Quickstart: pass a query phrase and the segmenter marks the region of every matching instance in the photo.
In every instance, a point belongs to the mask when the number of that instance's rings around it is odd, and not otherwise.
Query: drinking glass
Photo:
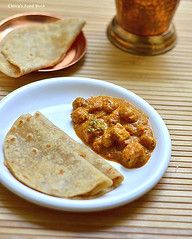
[[[121,49],[133,53],[147,55],[154,55],[163,53],[169,50],[175,46],[176,40],[176,31],[172,21],[175,12],[180,1],[181,0],[116,0],[116,16],[112,20],[109,25],[107,30],[107,34],[110,41],[115,45]]]

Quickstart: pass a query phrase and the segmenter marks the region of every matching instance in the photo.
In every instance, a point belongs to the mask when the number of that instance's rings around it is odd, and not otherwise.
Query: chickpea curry
[[[143,166],[149,159],[156,145],[156,142],[151,128],[147,116],[128,101],[119,98],[115,98],[108,96],[98,96],[87,99],[79,97],[73,101],[73,111],[71,115],[75,132],[81,140],[93,150],[104,158],[118,162],[127,168],[135,168]]]

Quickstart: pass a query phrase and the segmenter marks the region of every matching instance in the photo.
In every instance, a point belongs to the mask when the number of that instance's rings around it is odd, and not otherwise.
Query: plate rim
[[[0,21],[0,26],[9,21],[13,19],[18,17],[29,16],[37,15],[48,16],[53,17],[58,19],[62,19],[63,17],[59,15],[54,14],[47,12],[41,12],[34,11],[30,12],[26,12],[14,14],[5,18]]]
[[[118,202],[103,203],[102,205],[96,206],[91,205],[91,200],[86,200],[86,205],[79,207],[78,205],[64,206],[60,203],[54,204],[56,203],[52,203],[52,198],[56,199],[56,201],[75,201],[70,199],[65,199],[49,196],[50,200],[42,202],[42,196],[47,195],[36,191],[28,187],[21,183],[17,179],[13,178],[21,184],[25,186],[28,194],[24,195],[14,188],[14,185],[10,184],[10,182],[5,180],[2,173],[0,175],[0,182],[11,191],[23,198],[33,203],[46,207],[60,210],[64,211],[83,212],[91,212],[105,210],[121,206],[133,201],[146,193],[152,189],[159,181],[165,172],[169,164],[171,156],[171,140],[169,132],[163,120],[156,110],[146,101],[138,95],[127,89],[110,82],[97,79],[90,78],[84,77],[55,77],[53,78],[49,78],[27,84],[15,90],[3,98],[0,102],[0,111],[3,106],[16,95],[18,95],[21,91],[21,93],[29,88],[34,87],[41,85],[53,84],[58,81],[64,83],[70,81],[80,81],[88,83],[93,83],[100,84],[104,87],[106,86],[110,87],[114,87],[126,93],[131,97],[135,98],[144,104],[157,118],[161,125],[161,128],[166,141],[166,149],[162,158],[165,158],[164,163],[162,168],[155,173],[154,177],[146,182],[144,186],[131,195],[128,199],[119,197],[114,197],[118,199]],[[38,199],[36,196],[35,198],[30,195],[29,191],[33,192],[35,191],[35,194],[39,196]]]
[[[41,16],[54,18],[58,20],[61,20],[66,18],[63,16],[54,14],[47,12],[39,12],[33,11],[31,12],[27,12],[15,14],[8,17],[0,21],[0,28],[5,24],[10,21],[17,18],[21,17],[30,16]],[[87,51],[87,45],[88,45],[86,37],[82,29],[76,38],[75,41],[80,37],[83,39],[84,43],[84,48],[82,52],[79,57],[75,60],[70,62],[70,63],[63,67],[56,69],[43,68],[36,71],[34,72],[44,73],[51,72],[55,72],[66,69],[71,66],[75,65],[78,62],[86,55]],[[66,17],[68,19],[70,19],[73,17]],[[69,48],[67,52],[65,54],[71,49]],[[72,46],[74,42],[73,42],[71,46]],[[0,42],[1,44],[1,39]],[[65,57],[64,55],[64,57],[63,60]]]

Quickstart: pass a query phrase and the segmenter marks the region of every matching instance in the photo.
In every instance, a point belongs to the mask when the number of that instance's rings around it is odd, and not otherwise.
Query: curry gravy
[[[155,139],[147,117],[144,113],[137,109],[134,105],[127,101],[119,98],[115,98],[108,96],[97,96],[86,99],[79,97],[74,100],[73,105],[72,119],[75,132],[82,141],[98,154],[109,160],[112,160],[117,162],[128,168],[134,168],[143,166],[149,159],[156,145]]]

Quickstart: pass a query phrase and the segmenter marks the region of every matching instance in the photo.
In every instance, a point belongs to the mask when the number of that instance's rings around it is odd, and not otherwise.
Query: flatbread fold
[[[71,198],[87,198],[102,194],[112,189],[121,183],[123,179],[122,175],[102,158],[85,147],[81,145],[81,147],[66,134],[49,121],[45,116],[38,112],[33,116],[29,114],[21,116],[13,125],[7,134],[4,143],[5,164],[8,168],[18,180],[30,187],[41,192],[58,197]],[[119,179],[116,182],[115,178]]]
[[[36,70],[48,67],[55,65],[60,62],[63,58],[65,54],[72,44],[80,32],[84,25],[85,21],[78,19],[67,19],[65,20],[59,20],[52,23],[36,24],[16,29],[9,33],[3,40],[0,46],[0,70],[7,75],[15,78],[31,72]]]

